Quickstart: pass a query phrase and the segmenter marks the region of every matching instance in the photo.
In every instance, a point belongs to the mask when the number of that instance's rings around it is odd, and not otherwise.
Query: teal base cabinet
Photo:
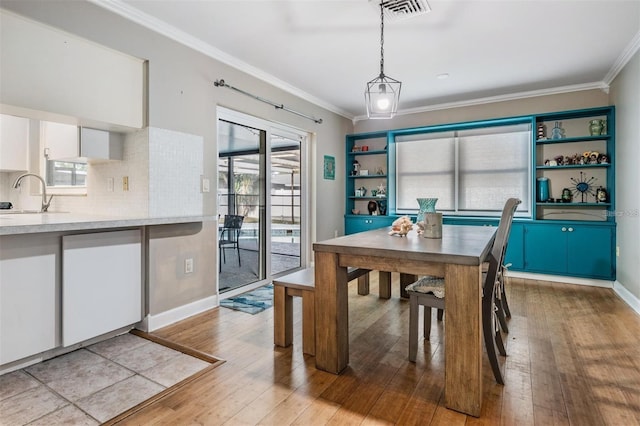
[[[390,226],[396,218],[395,216],[353,215],[345,217],[345,233],[346,235]]]
[[[512,225],[507,247],[507,250],[505,254],[504,264],[511,264],[508,269],[513,270],[522,271],[524,268],[524,226],[520,223],[513,222]]]
[[[524,225],[524,250],[525,258],[524,269],[528,272],[542,273],[611,280],[615,280],[615,258],[614,254],[615,240],[615,226],[609,223],[603,224],[588,224],[577,222],[548,222],[542,223],[533,223]]]

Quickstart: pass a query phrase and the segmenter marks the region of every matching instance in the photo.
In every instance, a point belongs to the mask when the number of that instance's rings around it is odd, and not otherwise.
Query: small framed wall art
[[[335,157],[326,155],[324,157],[324,179],[327,180],[335,180]]]

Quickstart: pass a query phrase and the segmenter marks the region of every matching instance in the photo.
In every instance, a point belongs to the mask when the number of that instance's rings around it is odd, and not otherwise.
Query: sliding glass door
[[[219,233],[219,289],[222,296],[230,296],[268,282],[275,275],[300,268],[306,262],[302,248],[306,233],[304,229],[305,194],[304,185],[306,181],[302,158],[307,134],[243,115],[221,113],[218,122],[218,193]],[[241,228],[237,233],[238,243],[227,244],[229,232],[225,227],[225,220],[237,216],[242,216]]]
[[[301,267],[301,248],[300,244],[301,226],[301,163],[300,159],[301,147],[301,142],[292,135],[287,136],[283,134],[271,133],[271,178],[270,191],[271,255],[271,273],[274,275],[297,268]]]

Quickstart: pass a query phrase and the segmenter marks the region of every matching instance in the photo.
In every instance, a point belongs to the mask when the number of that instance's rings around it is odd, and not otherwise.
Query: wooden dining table
[[[389,227],[354,234],[314,243],[315,267],[316,368],[337,374],[343,371],[349,363],[347,267],[353,267],[415,275],[432,275],[445,277],[445,406],[449,408],[478,418],[482,403],[482,331],[481,310],[482,288],[482,263],[490,252],[497,228],[480,226],[444,225],[441,239],[424,238],[413,229],[405,236],[389,235]]]

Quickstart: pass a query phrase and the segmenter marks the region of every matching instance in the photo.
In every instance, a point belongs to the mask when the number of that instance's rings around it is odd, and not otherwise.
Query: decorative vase
[[[594,119],[589,122],[589,128],[590,134],[591,136],[595,136],[603,134],[605,126],[605,121],[600,119]]]
[[[546,177],[538,177],[537,180],[537,202],[547,202],[550,196],[549,185],[549,179]]]
[[[555,140],[558,139],[563,139],[565,136],[565,131],[562,127],[562,123],[558,121],[556,121],[554,127],[552,128],[551,135],[551,139]]]
[[[435,206],[438,198],[416,198],[419,205],[419,213],[418,211],[416,222],[424,222],[425,218],[425,213],[436,213]]]
[[[367,204],[368,211],[370,215],[377,215],[377,211],[378,207],[377,203],[374,201],[369,201],[368,206]]]

